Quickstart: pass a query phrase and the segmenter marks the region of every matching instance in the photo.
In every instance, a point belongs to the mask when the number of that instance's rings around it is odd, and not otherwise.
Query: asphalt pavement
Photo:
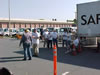
[[[43,42],[40,42],[40,52],[39,57],[32,57],[32,60],[28,61],[30,60],[25,61],[21,60],[23,59],[23,48],[21,47],[19,47],[19,40],[12,38],[0,38],[0,67],[6,67],[11,70],[14,74],[15,75],[53,75],[53,49],[43,48]],[[57,75],[99,75],[100,73],[100,53],[96,53],[95,50],[95,49],[88,48],[84,48],[83,51],[75,56],[71,55],[71,53],[65,54],[66,48],[62,48],[61,45],[62,44],[59,44],[59,48],[57,50]]]

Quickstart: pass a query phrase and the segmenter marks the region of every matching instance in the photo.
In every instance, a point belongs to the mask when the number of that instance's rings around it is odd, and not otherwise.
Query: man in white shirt
[[[67,47],[67,38],[68,40],[67,35],[67,30],[64,30],[63,36],[62,34],[63,40],[62,47],[64,47],[64,43]]]
[[[53,44],[56,45],[58,48],[58,39],[57,41],[58,37],[58,34],[55,29],[53,33],[52,32]]]
[[[74,47],[78,47],[79,43],[79,40],[77,36],[76,38],[73,42],[73,44],[76,46]]]
[[[44,48],[46,44],[47,46],[48,40],[47,36],[49,32],[48,33],[48,29],[47,28],[43,34],[44,40]]]
[[[38,56],[39,54],[39,38],[40,36],[36,29],[34,29],[34,32],[32,34],[32,41],[34,53],[34,56]]]
[[[50,44],[52,49],[52,33],[50,31],[47,36],[48,40],[48,49]]]

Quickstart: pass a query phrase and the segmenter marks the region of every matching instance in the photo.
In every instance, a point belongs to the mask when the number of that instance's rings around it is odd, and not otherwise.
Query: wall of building
[[[0,28],[9,28],[7,27],[12,28],[38,28],[45,27],[43,28],[52,27],[72,27],[72,24],[57,24],[59,23],[55,24],[51,23],[53,24],[49,23],[15,23],[17,22],[10,23],[10,26],[9,23],[5,22],[1,22],[0,24]],[[9,25],[9,26],[8,27],[8,25]]]
[[[8,27],[8,23],[1,23],[1,27],[3,28],[7,28]]]

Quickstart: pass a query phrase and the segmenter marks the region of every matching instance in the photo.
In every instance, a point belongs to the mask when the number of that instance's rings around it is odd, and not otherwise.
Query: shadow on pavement
[[[86,50],[86,49],[82,51],[83,52],[76,55],[77,56],[72,56],[70,53],[66,54],[65,55],[66,48],[59,47],[57,51],[57,61],[61,63],[75,65],[85,67],[97,69],[100,69],[100,65],[99,67],[100,63],[100,53],[96,53],[95,51],[88,48],[88,50]],[[53,49],[44,48],[40,48],[40,52],[39,57],[35,57],[33,58],[38,58],[48,60],[53,61]],[[23,51],[21,50],[20,51],[16,51],[13,53],[23,54]],[[19,61],[17,60],[15,58],[14,61]],[[13,60],[9,60],[12,61],[13,61]],[[20,61],[22,60],[18,60]]]
[[[18,58],[24,58],[22,57],[1,57],[0,59],[0,63],[11,62],[24,61],[21,59]]]
[[[72,56],[71,53],[65,54],[66,48],[64,48],[60,47],[59,49],[58,47],[57,56],[57,60],[58,62],[68,64],[80,66],[91,68],[100,69],[100,65],[99,67],[100,63],[100,53],[96,53],[95,51],[90,49],[82,51],[82,53],[78,53],[76,56]],[[53,61],[53,50],[52,49],[40,48],[40,54],[39,58]]]

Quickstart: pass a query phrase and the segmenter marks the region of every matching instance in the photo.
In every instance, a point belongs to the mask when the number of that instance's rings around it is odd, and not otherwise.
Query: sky
[[[75,17],[76,8],[76,4],[85,3],[85,2],[89,2],[98,1],[96,0],[10,0],[10,16],[11,18],[24,19],[33,19],[40,20],[38,19],[52,20],[53,18],[58,20],[59,21],[73,20]],[[0,0],[0,18],[9,18],[8,5],[8,0]]]

